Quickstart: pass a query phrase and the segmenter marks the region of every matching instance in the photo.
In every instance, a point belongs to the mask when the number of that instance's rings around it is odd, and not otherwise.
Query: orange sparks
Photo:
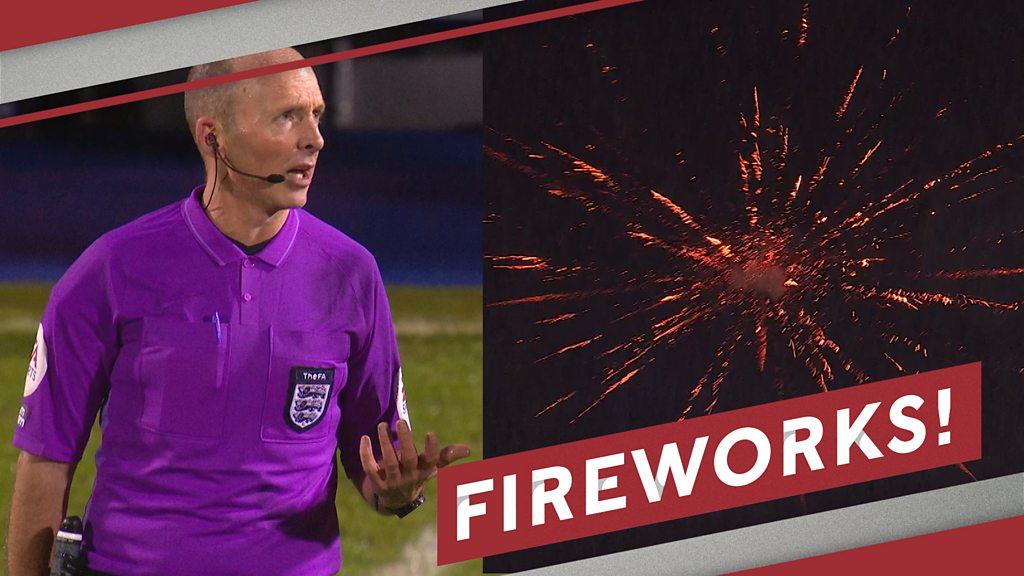
[[[946,174],[927,183],[923,189],[927,190],[939,182],[943,181],[947,181],[969,171],[974,163],[980,160],[985,159],[1001,151],[1006,148],[1011,148],[1018,142],[1024,140],[1024,132],[1012,140],[997,145],[964,162]],[[980,176],[984,174],[984,173],[978,175]]]
[[[894,334],[883,334],[883,336],[887,336],[889,344],[893,344],[898,342],[913,351],[919,353],[926,358],[928,357],[928,349],[920,343],[907,337]]]
[[[896,41],[900,34],[900,28],[896,27],[894,33],[890,38],[886,45],[887,47],[890,46]]]
[[[558,350],[536,360],[534,363],[538,363],[552,357],[562,354],[566,352],[584,347],[601,338],[601,334],[600,334],[588,339],[568,345]]]
[[[685,309],[681,312],[654,325],[653,328],[658,332],[653,339],[656,342],[681,330],[699,321],[705,319],[709,314],[709,310],[705,309],[695,313],[688,309]],[[663,326],[674,321],[676,323],[663,331],[659,331]]]
[[[831,156],[825,156],[822,160],[815,175],[811,180],[808,187],[808,194],[810,194],[821,181],[823,179],[831,159]],[[810,202],[810,198],[808,198],[808,202]]]
[[[582,204],[588,212],[595,212],[601,209],[599,205],[588,199],[581,194],[569,192],[561,189],[553,188],[546,190],[548,194],[555,197],[575,200]]]
[[[958,469],[964,473],[974,481],[977,481],[977,477],[967,468],[965,464],[961,463],[957,464]]]
[[[609,176],[601,170],[586,162],[572,154],[551,144],[545,142],[543,145],[571,161],[575,167],[573,171],[587,174],[596,182],[601,183],[605,183],[617,189],[615,181]]]
[[[588,412],[611,393],[619,387],[627,382],[641,370],[637,368],[628,373],[624,377],[607,387],[597,399],[577,415],[570,423],[575,423],[577,420]]]
[[[568,394],[556,400],[536,414],[535,413],[535,417],[539,417],[561,403],[573,397],[576,393],[575,389]]]
[[[903,366],[893,358],[890,354],[883,352],[883,354],[896,368],[900,372],[905,372]]]
[[[1019,309],[1019,303],[1006,303],[960,294],[949,295],[937,293],[899,289],[886,289],[880,290],[873,288],[867,288],[844,285],[843,289],[857,293],[866,298],[878,297],[889,301],[898,303],[914,310],[919,310],[921,305],[930,304],[938,304],[944,306],[976,306],[991,309],[1006,311],[1015,311]]]
[[[781,147],[779,154],[779,158],[775,168],[778,170],[782,170],[785,166],[789,148],[789,130],[784,126],[780,126],[780,133],[782,138]]]
[[[712,267],[718,268],[720,263],[706,254],[704,250],[698,249],[693,249],[683,246],[674,246],[667,243],[663,240],[645,232],[635,231],[629,231],[626,235],[643,241],[645,246],[656,246],[670,253],[699,262]]]
[[[493,263],[491,268],[498,269],[518,270],[545,269],[548,267],[548,263],[542,258],[534,256],[510,255],[506,256],[491,256],[487,258]]]
[[[750,178],[749,161],[740,153],[738,156],[738,167],[742,184],[741,189],[744,192],[749,192],[749,184]]]
[[[567,314],[561,314],[553,317],[542,319],[534,323],[536,324],[554,324],[577,316],[577,313],[565,313]]]
[[[863,66],[860,66],[857,71],[851,83],[842,103],[836,113],[836,119],[839,120],[844,116],[855,90],[860,77],[863,71]]]
[[[847,218],[838,226],[823,238],[822,246],[839,237],[843,230],[857,228],[866,225],[872,218],[876,218],[887,212],[916,199],[919,193],[915,192],[894,202],[889,201],[908,187],[914,180],[910,179],[885,196],[878,203],[870,203],[859,211]],[[873,214],[864,215],[873,209]]]
[[[860,161],[857,166],[858,168],[864,165],[867,161],[874,153],[879,147],[882,143],[881,139],[871,148],[870,148]]]
[[[625,348],[631,343],[629,342],[625,342],[618,345],[600,354],[597,358],[602,358],[608,356]]]
[[[955,184],[949,186],[949,190],[954,190],[958,188],[963,185],[971,183],[984,176],[995,172],[999,171],[1001,167],[996,165],[995,167],[982,171],[975,175],[971,178],[963,182]]]
[[[750,164],[754,179],[760,182],[762,178],[763,169],[762,168],[761,157],[759,145],[755,142],[753,151],[751,154]],[[759,186],[757,192],[761,191]]]
[[[757,353],[758,371],[763,373],[764,371],[767,355],[767,332],[763,324],[763,311],[762,313],[762,317],[756,322],[754,331],[757,339]]]
[[[1013,276],[1024,275],[1024,267],[1019,268],[995,268],[959,271],[939,272],[929,275],[929,277],[951,279],[958,280],[962,279],[981,278],[991,278]]]
[[[700,231],[701,228],[697,222],[683,209],[666,197],[652,189],[650,191],[653,198],[667,208],[689,227],[696,231]]]
[[[753,101],[754,107],[753,126],[756,130],[760,125],[760,111],[759,104],[758,91],[756,85],[753,88]]]
[[[802,181],[802,175],[798,175],[798,176],[795,182],[792,190],[790,194],[790,200],[791,202],[796,200]]]
[[[808,16],[809,16],[809,3],[804,3],[802,8],[800,22],[800,33],[797,42],[797,47],[803,47],[806,43],[808,34],[809,22]]]
[[[499,307],[523,304],[575,300],[601,295],[609,295],[619,291],[611,288],[602,290],[558,293],[556,293],[525,297],[495,302],[488,304],[489,307]]]
[[[1024,302],[999,302],[930,285],[924,281],[1024,277],[1024,266],[915,273],[898,268],[903,259],[886,260],[890,241],[913,234],[905,223],[879,219],[901,209],[915,209],[930,189],[938,204],[920,210],[949,208],[1009,183],[1007,171],[986,180],[981,179],[1002,170],[995,155],[1024,141],[1024,134],[990,148],[946,172],[903,181],[898,187],[874,190],[897,160],[906,161],[912,157],[895,158],[897,144],[871,116],[885,103],[892,93],[868,94],[888,70],[869,67],[865,87],[858,84],[866,66],[859,65],[845,91],[832,89],[824,114],[834,113],[834,138],[823,138],[820,149],[794,140],[792,157],[808,164],[788,166],[789,132],[780,119],[790,111],[788,103],[777,116],[769,106],[761,117],[759,87],[752,85],[752,108],[741,105],[739,143],[734,149],[742,194],[737,194],[735,179],[729,191],[695,188],[695,200],[671,190],[667,195],[645,185],[631,172],[598,167],[546,141],[533,148],[521,144],[515,159],[484,146],[486,154],[533,178],[549,195],[581,202],[589,212],[616,217],[606,237],[645,254],[664,250],[638,262],[659,264],[669,257],[670,267],[635,271],[613,264],[606,272],[586,259],[585,274],[542,257],[517,254],[485,257],[492,269],[522,271],[536,281],[573,280],[565,289],[574,290],[587,280],[597,290],[542,294],[489,303],[490,307],[538,303],[532,325],[570,329],[603,305],[613,311],[603,331],[567,334],[545,347],[537,363],[565,353],[567,359],[606,359],[592,388],[572,404],[573,424],[676,346],[718,330],[719,320],[732,322],[736,340],[722,342],[691,392],[680,420],[699,408],[711,413],[717,403],[719,386],[727,381],[737,345],[742,346],[745,370],[774,373],[775,367],[767,367],[769,339],[773,339],[771,360],[790,361],[785,353],[787,342],[795,367],[823,389],[849,381],[862,382],[872,378],[847,355],[866,339],[859,334],[847,340],[847,329],[878,330],[858,317],[860,309],[876,309],[880,316],[899,318],[928,307],[944,306],[952,313],[985,307],[995,313],[1018,310]],[[858,358],[868,351],[882,372],[914,370],[913,361],[929,355],[923,344],[897,334],[879,333],[877,350],[857,350]],[[701,210],[719,194],[729,194],[729,222],[720,222],[721,212]],[[803,47],[808,40],[809,2],[802,3],[796,47]],[[841,301],[848,305],[852,325],[825,314]],[[538,411],[540,417],[578,395],[575,389]],[[619,296],[636,290],[641,299],[631,302],[592,297]],[[923,110],[937,119],[950,114],[947,106]],[[897,287],[902,272],[921,290]],[[896,90],[883,119],[904,94]],[[868,164],[886,140],[889,144],[878,161]],[[682,164],[682,151],[676,146],[670,161]],[[543,305],[568,301],[568,312]],[[792,50],[791,26],[784,30],[783,40]],[[612,65],[597,68],[603,75],[618,71]],[[780,396],[792,392],[788,386],[775,385]],[[680,197],[693,214],[668,196]],[[954,248],[967,253],[967,240]],[[887,328],[898,331],[898,319]]]

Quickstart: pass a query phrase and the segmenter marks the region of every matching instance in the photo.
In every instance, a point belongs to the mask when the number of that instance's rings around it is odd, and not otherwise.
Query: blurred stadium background
[[[481,56],[478,38],[468,38],[323,66],[316,69],[328,107],[323,130],[326,141],[306,208],[366,246],[377,258],[391,299],[410,396],[410,411],[418,433],[436,429],[445,442],[469,442],[477,459],[482,452],[481,411],[482,384],[481,239],[482,185],[481,148]],[[181,94],[0,130],[0,297],[0,529],[6,533],[17,451],[10,443],[37,323],[53,283],[89,244],[105,232],[185,196],[203,177],[202,166],[184,121]],[[433,574],[435,557],[433,487],[429,506],[401,521],[375,516],[347,483],[339,491],[338,505],[345,560],[342,574]],[[1,117],[183,81],[184,69],[0,107]],[[435,31],[480,19],[474,13],[298,47],[308,57]],[[68,513],[82,513],[91,489],[97,429],[75,477]],[[481,574],[480,561],[448,567],[442,574]]]

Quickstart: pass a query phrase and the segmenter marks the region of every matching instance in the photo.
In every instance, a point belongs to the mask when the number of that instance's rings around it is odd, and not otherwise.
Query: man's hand
[[[437,435],[431,432],[426,433],[423,453],[418,453],[408,423],[400,419],[396,427],[400,453],[395,454],[386,422],[378,424],[378,434],[382,457],[380,463],[375,459],[370,438],[365,435],[361,438],[360,455],[363,470],[378,495],[380,506],[389,509],[398,509],[410,503],[419,496],[426,482],[436,474],[437,469],[469,455],[470,449],[465,445],[449,445],[440,450]]]

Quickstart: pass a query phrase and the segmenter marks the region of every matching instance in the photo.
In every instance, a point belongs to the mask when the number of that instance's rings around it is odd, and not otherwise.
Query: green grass
[[[391,287],[388,291],[398,335],[414,431],[422,448],[422,436],[427,430],[437,431],[443,443],[468,443],[473,453],[469,460],[479,459],[482,452],[482,302],[480,288],[439,288]],[[36,324],[49,294],[50,284],[0,284],[0,515],[0,538],[5,536],[18,451],[10,443],[20,404],[28,359],[32,349]],[[429,485],[427,504],[403,520],[379,516],[369,509],[348,480],[341,480],[337,502],[345,559],[342,575],[374,574],[376,566],[399,560],[406,545],[436,524],[435,486]],[[93,457],[99,441],[99,431],[94,428],[90,443],[76,473],[69,503],[70,513],[81,513],[89,496],[95,471]],[[443,573],[452,576],[481,575],[480,560],[449,566]],[[6,561],[4,557],[0,575],[6,574]]]

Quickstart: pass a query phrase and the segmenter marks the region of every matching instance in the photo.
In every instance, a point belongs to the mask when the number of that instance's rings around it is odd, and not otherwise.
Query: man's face
[[[254,191],[254,200],[268,209],[271,213],[280,209],[305,206],[306,192],[311,183],[318,154],[324,143],[319,130],[319,122],[324,109],[324,103],[315,75],[311,69],[305,68],[256,78],[238,83],[231,97],[229,112],[231,119],[220,142],[222,152],[237,169],[260,175],[279,174],[285,175],[285,181],[278,184],[270,184],[232,173],[228,176],[243,185],[238,189]]]

